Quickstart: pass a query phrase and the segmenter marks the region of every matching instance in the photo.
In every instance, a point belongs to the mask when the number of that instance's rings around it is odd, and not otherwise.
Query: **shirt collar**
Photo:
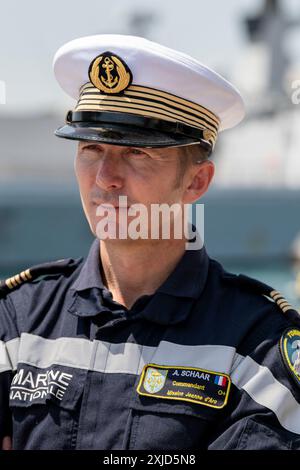
[[[158,292],[177,297],[187,297],[195,299],[199,298],[205,284],[207,278],[209,259],[204,246],[199,250],[191,250],[185,251],[179,262],[173,271],[162,285],[158,288]]]
[[[205,286],[208,274],[209,258],[204,247],[202,249],[194,251],[186,251],[174,270],[162,285],[160,286],[151,300],[146,306],[141,315],[148,320],[163,325],[174,325],[186,320],[194,306],[195,300],[199,298]]]
[[[159,287],[146,306],[141,315],[151,321],[161,324],[174,324],[184,320],[188,315],[191,309],[195,299],[199,298],[204,288],[207,279],[209,263],[209,258],[203,245],[202,249],[185,251],[182,257],[173,271],[160,287]],[[71,287],[75,295],[75,300],[69,311],[80,316],[92,316],[107,310],[103,305],[103,301],[102,292],[105,287],[102,280],[100,270],[100,251],[99,240],[95,239],[91,247],[85,262],[78,277]]]
[[[85,262],[80,272],[78,278],[74,282],[70,288],[71,289],[77,291],[82,291],[88,289],[94,288],[98,288],[102,289],[105,287],[103,283],[100,271],[100,241],[96,238],[92,244]]]

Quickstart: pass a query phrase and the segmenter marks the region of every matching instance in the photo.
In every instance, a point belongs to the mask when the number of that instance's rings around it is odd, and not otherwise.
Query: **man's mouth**
[[[94,202],[92,203],[98,207],[102,207],[103,209],[110,210],[115,209],[113,210],[120,209],[127,209],[127,210],[131,207],[128,205],[122,205],[110,203],[104,203]]]

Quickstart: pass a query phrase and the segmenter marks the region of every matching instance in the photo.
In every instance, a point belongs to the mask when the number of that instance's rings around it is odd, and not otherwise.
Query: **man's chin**
[[[141,245],[146,246],[144,245],[149,245],[149,241],[151,244],[151,240],[143,238],[132,239],[130,238],[123,238],[117,237],[101,236],[99,237],[97,233],[94,233],[95,237],[104,244],[109,245],[126,246],[127,248],[135,246],[136,247]]]

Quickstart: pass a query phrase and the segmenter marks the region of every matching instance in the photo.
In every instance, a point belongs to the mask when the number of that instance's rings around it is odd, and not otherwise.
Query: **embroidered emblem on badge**
[[[147,370],[144,381],[144,387],[147,392],[152,393],[150,394],[156,393],[161,390],[164,386],[165,383],[168,370],[159,370],[151,367],[147,369]]]
[[[119,57],[111,52],[107,51],[96,57],[89,66],[89,76],[91,83],[103,93],[108,94],[118,94],[125,90],[132,83],[132,74],[126,63]]]
[[[231,381],[228,375],[202,369],[179,366],[163,366],[155,364],[147,364],[144,368],[141,375],[137,389],[138,394],[151,397],[169,399],[195,403],[215,408],[223,408],[227,403]]]
[[[280,349],[283,360],[289,372],[297,383],[300,386],[300,330],[295,328],[290,328],[284,332],[280,340]]]

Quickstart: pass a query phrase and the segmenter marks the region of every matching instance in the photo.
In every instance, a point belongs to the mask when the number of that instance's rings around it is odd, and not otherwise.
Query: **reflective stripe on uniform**
[[[6,342],[0,341],[0,373],[3,372],[16,369],[18,360],[18,354],[19,348],[20,338],[16,338]]]
[[[231,374],[232,383],[239,389],[243,389],[257,403],[273,411],[281,425],[286,429],[295,433],[300,434],[300,405],[296,400],[289,389],[275,378],[270,370],[266,367],[258,364],[250,356],[244,357],[237,354],[238,358],[236,362],[236,367]]]
[[[54,364],[69,367],[107,373],[123,373],[139,375],[145,365],[149,363],[170,366],[183,366],[204,369],[210,371],[230,374],[232,382],[239,390],[243,390],[257,403],[273,411],[284,428],[300,435],[300,405],[293,396],[290,390],[276,379],[268,368],[257,363],[249,356],[244,357],[238,354],[233,347],[220,345],[182,345],[165,341],[161,341],[157,347],[141,345],[134,343],[120,343],[116,344],[96,340],[92,341],[81,338],[68,338],[48,339],[35,335],[23,333],[21,338],[18,361],[30,365],[40,368],[48,368]],[[18,340],[16,339],[5,344],[0,342],[0,364],[7,370],[11,369],[10,357],[16,365]],[[6,352],[9,351],[9,358]]]
[[[142,345],[134,343],[110,343],[96,340],[92,341],[80,338],[69,338],[47,339],[23,332],[19,354],[19,362],[26,363],[35,367],[46,368],[53,364],[108,373],[119,373],[140,374],[145,364],[150,363],[156,363],[161,365],[195,367],[229,374],[235,354],[235,348],[229,346],[209,345],[181,345],[165,341],[161,341],[157,347]]]

